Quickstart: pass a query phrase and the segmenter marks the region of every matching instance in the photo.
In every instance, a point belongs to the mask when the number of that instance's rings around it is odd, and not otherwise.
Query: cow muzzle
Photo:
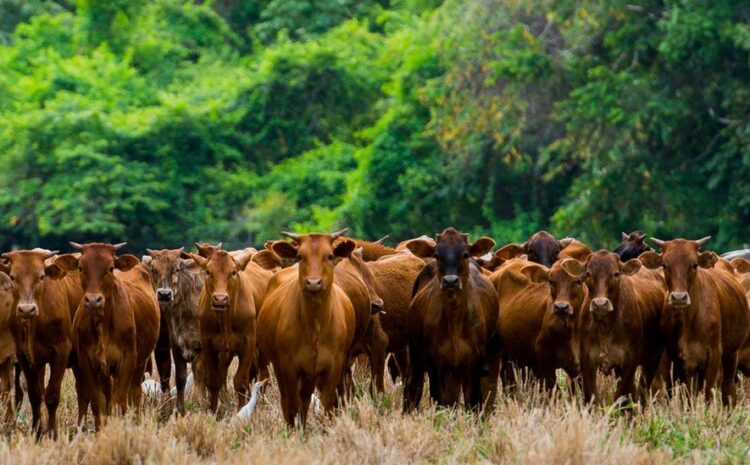
[[[595,314],[602,315],[613,311],[613,306],[611,302],[608,298],[604,297],[598,297],[591,300],[590,306],[590,311]]]
[[[84,299],[84,304],[87,309],[92,310],[100,309],[104,307],[105,301],[103,294],[85,294]]]
[[[156,290],[157,300],[160,302],[169,302],[173,301],[174,297],[174,294],[172,290],[168,288],[160,288]]]
[[[676,308],[683,308],[689,306],[691,303],[690,295],[686,292],[670,292],[669,297],[669,304]]]
[[[566,316],[572,314],[572,309],[571,305],[567,302],[563,301],[556,301],[553,305],[553,314],[560,316]]]
[[[324,284],[322,278],[316,277],[309,277],[304,279],[304,286],[306,291],[316,293],[324,290]]]
[[[227,311],[229,303],[229,298],[228,294],[212,294],[212,310],[217,311]]]
[[[441,281],[441,285],[442,289],[449,290],[461,290],[461,281],[457,275],[444,275]]]
[[[38,307],[35,303],[25,303],[21,304],[19,303],[16,310],[17,316],[23,319],[29,319],[38,315],[39,314]]]

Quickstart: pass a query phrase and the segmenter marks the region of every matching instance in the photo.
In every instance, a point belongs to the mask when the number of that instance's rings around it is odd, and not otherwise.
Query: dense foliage
[[[281,230],[328,230],[347,225],[357,236],[403,238],[433,232],[449,224],[473,233],[488,233],[502,243],[522,239],[538,228],[578,237],[597,246],[614,245],[621,230],[642,229],[660,237],[714,235],[714,248],[740,247],[750,234],[750,3],[741,1],[573,0],[326,0],[189,1],[183,0],[0,0],[0,245],[64,247],[67,240],[128,240],[135,248],[169,246],[200,240],[223,240],[229,244],[257,243]]]

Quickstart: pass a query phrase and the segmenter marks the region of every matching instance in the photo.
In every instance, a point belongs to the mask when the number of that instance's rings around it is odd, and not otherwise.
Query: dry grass
[[[6,431],[4,440],[0,441],[0,463],[25,464],[90,464],[209,463],[213,464],[324,463],[388,464],[395,463],[509,463],[568,464],[588,463],[620,465],[634,463],[741,463],[750,461],[750,399],[743,387],[738,406],[730,410],[697,399],[690,407],[683,397],[656,401],[644,409],[631,414],[614,407],[582,407],[579,398],[569,396],[565,388],[551,396],[532,383],[502,394],[492,415],[483,420],[462,411],[441,410],[427,404],[415,415],[401,415],[401,387],[388,384],[385,395],[372,399],[364,393],[330,420],[312,415],[305,433],[287,430],[282,419],[275,384],[265,391],[250,424],[239,424],[233,417],[233,396],[224,396],[223,419],[217,420],[203,411],[202,401],[194,391],[189,397],[187,417],[176,418],[168,414],[168,402],[152,399],[145,403],[143,417],[112,418],[102,433],[79,432],[75,426],[76,412],[72,375],[65,378],[60,416],[62,436],[58,441],[44,440],[37,444],[28,436],[29,410],[22,409],[14,432]],[[606,392],[612,395],[614,384],[611,379],[602,379]],[[368,385],[363,376],[358,375],[358,385],[363,389]]]

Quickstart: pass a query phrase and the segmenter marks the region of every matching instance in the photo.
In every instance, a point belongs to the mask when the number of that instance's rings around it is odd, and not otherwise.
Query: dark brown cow
[[[67,272],[55,264],[45,266],[45,260],[56,253],[37,249],[6,253],[1,256],[6,262],[0,264],[0,270],[8,275],[12,283],[13,302],[9,320],[10,330],[14,340],[18,359],[27,382],[29,399],[32,410],[32,429],[41,436],[40,418],[40,407],[43,399],[48,409],[48,422],[46,432],[56,437],[57,433],[56,414],[60,398],[60,388],[68,363],[72,347],[71,336],[71,318],[65,285],[62,279]],[[50,377],[46,387],[44,387],[46,365],[50,366]]]
[[[653,242],[661,247],[661,253],[647,252],[640,256],[640,261],[650,269],[662,267],[668,288],[668,292],[662,313],[662,329],[666,335],[669,358],[674,365],[675,378],[686,380],[691,388],[704,384],[706,397],[709,401],[713,395],[712,388],[721,383],[722,401],[728,404],[735,395],[735,377],[738,353],[747,335],[750,324],[750,311],[744,289],[733,275],[722,268],[714,267],[718,260],[717,254],[709,251],[701,252],[700,248],[711,238],[707,237],[696,241],[681,239],[665,241],[652,238]]]
[[[349,257],[355,246],[352,241],[346,240],[333,247],[334,240],[344,234],[345,230],[332,234],[313,234],[297,235],[285,232],[294,242],[274,242],[273,251],[282,258],[296,258],[299,264],[275,274],[268,286],[269,292],[258,319],[258,345],[260,350],[272,363],[279,387],[283,414],[288,425],[294,427],[296,419],[304,427],[311,396],[316,387],[320,391],[322,405],[329,414],[337,404],[339,388],[353,347],[356,319],[352,303],[344,291],[334,283],[334,261],[336,257]]]
[[[635,374],[638,367],[642,367],[643,388],[649,387],[657,373],[664,348],[660,325],[661,312],[666,288],[663,278],[655,272],[641,268],[641,262],[634,258],[622,264],[617,254],[606,251],[600,251],[590,256],[585,266],[585,282],[589,290],[588,298],[580,317],[581,369],[585,399],[590,400],[597,396],[596,371],[600,370],[606,373],[614,372],[620,377],[615,398],[625,397],[636,398]]]
[[[559,241],[554,238],[551,234],[545,231],[540,231],[531,236],[525,243],[519,244],[510,244],[506,245],[497,251],[495,255],[505,260],[517,257],[521,255],[526,255],[528,260],[532,262],[542,264],[548,268],[560,258],[561,252],[574,242],[581,245],[584,245],[572,238],[566,238]],[[568,258],[582,259],[578,256]]]
[[[528,369],[545,383],[546,389],[553,389],[556,380],[555,370],[561,368],[573,379],[579,372],[578,362],[577,321],[588,292],[582,281],[583,266],[575,259],[566,259],[555,262],[551,269],[522,259],[511,259],[493,273],[490,279],[497,290],[500,304],[498,327],[507,363],[503,364],[503,378],[506,383],[511,383],[512,365]]]
[[[200,296],[205,280],[205,271],[191,258],[183,258],[183,248],[178,249],[147,250],[148,255],[143,258],[144,263],[151,274],[154,290],[160,307],[162,327],[168,328],[171,353],[174,360],[177,397],[176,404],[178,412],[184,415],[185,411],[184,402],[185,385],[187,378],[187,364],[191,363],[196,379],[203,385],[199,354],[201,350],[198,314]],[[162,392],[169,392],[169,376],[162,377],[163,367],[159,366]],[[171,373],[171,367],[167,367],[167,374]]]
[[[11,389],[14,380],[13,371],[15,362],[16,350],[15,343],[10,330],[10,321],[13,301],[12,284],[9,277],[4,273],[0,273],[0,403],[5,404],[6,412],[4,420],[6,426],[12,425],[14,418],[14,412],[11,394]]]
[[[471,245],[467,239],[467,235],[449,228],[436,236],[435,245],[427,241],[413,240],[406,245],[417,257],[436,257],[425,265],[416,282],[407,320],[409,335],[409,368],[404,398],[404,411],[410,411],[418,407],[422,394],[425,371],[428,375],[431,398],[441,405],[455,405],[459,400],[462,390],[466,408],[478,409],[484,401],[493,401],[499,360],[499,347],[492,347],[498,315],[498,300],[492,285],[470,257],[483,255],[493,247],[494,241],[483,236]],[[482,382],[488,370],[491,378]]]
[[[217,412],[219,391],[225,386],[229,366],[234,357],[238,357],[239,365],[234,377],[234,386],[237,396],[238,411],[247,402],[249,393],[250,369],[254,361],[256,336],[256,311],[252,280],[245,272],[252,256],[247,254],[239,261],[232,257],[228,251],[216,250],[207,258],[197,255],[191,255],[192,259],[203,268],[206,274],[205,285],[200,295],[199,310],[199,322],[201,349],[201,357],[205,374],[203,380],[209,392],[210,409],[213,413]]]
[[[616,247],[614,251],[620,258],[621,262],[626,262],[632,259],[637,258],[643,253],[654,250],[644,241],[646,234],[640,231],[635,231],[628,234],[622,232],[622,242]]]
[[[141,383],[147,360],[156,346],[160,324],[160,314],[148,273],[138,265],[140,261],[133,255],[117,255],[116,251],[125,244],[92,243],[83,245],[70,243],[81,251],[80,258],[73,255],[62,255],[54,262],[60,267],[69,271],[80,270],[81,287],[84,295],[73,321],[73,345],[77,355],[78,366],[82,377],[82,389],[78,392],[79,402],[79,425],[83,420],[90,400],[97,432],[101,429],[103,415],[110,415],[113,403],[118,413],[125,413],[129,401],[139,409],[142,392]]]

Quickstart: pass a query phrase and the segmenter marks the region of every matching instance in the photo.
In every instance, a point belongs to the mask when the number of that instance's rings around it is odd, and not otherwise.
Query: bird
[[[240,422],[244,423],[248,423],[250,421],[259,398],[259,394],[261,389],[267,380],[263,380],[255,383],[252,388],[250,400],[244,405],[236,415],[236,419]]]

